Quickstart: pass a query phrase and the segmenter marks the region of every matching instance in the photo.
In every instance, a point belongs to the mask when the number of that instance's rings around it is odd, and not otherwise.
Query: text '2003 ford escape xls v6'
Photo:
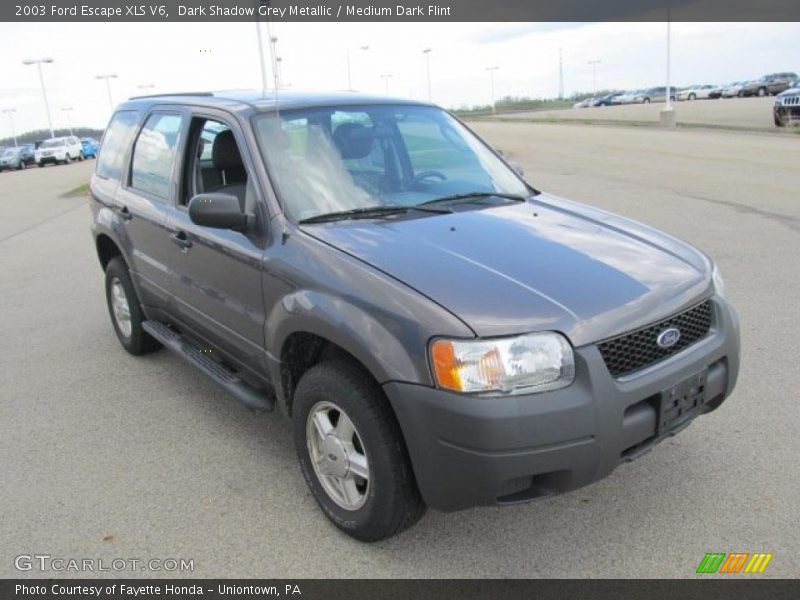
[[[634,221],[534,190],[495,152],[448,112],[427,104],[352,95],[282,94],[277,98],[254,93],[180,95],[137,98],[122,104],[111,119],[90,187],[94,238],[106,279],[108,307],[119,342],[133,355],[167,346],[252,408],[270,410],[276,402],[292,423],[300,465],[315,498],[330,519],[353,537],[369,541],[389,537],[414,523],[428,506],[442,510],[520,502],[576,488],[601,478],[723,402],[735,385],[739,364],[739,324],[712,261],[688,245]]]

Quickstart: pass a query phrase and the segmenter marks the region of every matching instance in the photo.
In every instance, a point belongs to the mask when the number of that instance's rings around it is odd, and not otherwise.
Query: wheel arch
[[[270,363],[270,378],[274,382],[279,402],[285,414],[290,415],[295,386],[305,372],[320,361],[335,356],[348,357],[363,367],[378,384],[396,380],[430,384],[430,374],[417,356],[413,357],[386,323],[380,321],[356,305],[323,293],[304,291],[285,297],[268,316],[266,346],[272,353]],[[422,359],[424,363],[425,340],[419,342],[423,353]]]

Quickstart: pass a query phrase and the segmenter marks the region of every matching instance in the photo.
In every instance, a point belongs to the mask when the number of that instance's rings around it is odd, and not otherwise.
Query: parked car
[[[675,96],[678,101],[692,101],[698,99],[709,99],[712,91],[718,89],[718,86],[705,84],[703,85],[696,85],[680,91]]]
[[[110,121],[90,184],[92,230],[114,331],[123,348],[135,356],[166,346],[251,408],[270,411],[276,404],[290,421],[302,474],[325,515],[347,534],[367,542],[389,537],[417,522],[427,506],[450,511],[478,505],[515,504],[587,485],[643,454],[699,416],[717,409],[734,388],[739,367],[739,325],[716,266],[700,250],[632,220],[536,190],[467,126],[437,106],[354,94],[307,94],[283,92],[277,97],[248,93],[138,98],[119,105]]]
[[[635,102],[635,98],[646,90],[633,90],[628,92],[623,93],[617,96],[612,99],[612,104],[630,104]]]
[[[83,153],[82,146],[78,138],[74,136],[52,138],[44,141],[38,146],[35,152],[35,162],[39,167],[43,167],[48,163],[61,163],[66,164],[74,160],[83,160]]]
[[[747,81],[740,81],[738,82],[734,82],[724,87],[721,94],[722,98],[742,97],[745,95],[742,91],[743,88],[751,82]]]
[[[620,95],[619,93],[613,93],[597,98],[596,97],[591,105],[596,107],[600,106],[609,106],[613,104],[613,99]]]
[[[573,107],[576,108],[586,108],[591,107],[596,100],[596,97],[590,97],[580,101],[576,102]]]
[[[652,87],[654,88],[649,88],[642,91],[635,97],[634,102],[637,103],[664,102],[666,101],[666,87]],[[671,89],[670,97],[673,101],[675,99],[674,88]]]
[[[6,148],[0,152],[0,170],[13,169],[21,170],[34,162],[34,153],[28,147],[22,146]]]
[[[100,145],[98,141],[93,138],[81,138],[80,143],[81,141],[82,151],[84,158],[96,158]]]
[[[781,127],[796,123],[800,123],[800,80],[795,80],[790,88],[778,94],[775,100],[773,111],[774,121],[776,126]]]
[[[791,72],[784,72],[767,75],[758,80],[750,82],[742,87],[739,94],[741,96],[757,96],[776,95],[790,88],[793,82],[797,80],[798,74]]]

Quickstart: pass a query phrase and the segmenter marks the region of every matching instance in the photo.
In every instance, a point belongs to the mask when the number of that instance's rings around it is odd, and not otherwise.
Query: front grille
[[[619,377],[653,364],[686,348],[707,334],[711,324],[712,301],[708,300],[674,316],[643,328],[608,340],[597,345],[611,375]],[[677,328],[680,332],[680,339],[670,348],[661,348],[656,341],[660,333],[668,328]]]
[[[793,106],[800,105],[800,95],[795,95],[791,96],[781,97],[781,104],[784,106]]]

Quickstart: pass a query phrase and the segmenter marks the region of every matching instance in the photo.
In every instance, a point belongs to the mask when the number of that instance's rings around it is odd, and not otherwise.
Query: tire
[[[17,170],[24,170],[26,167],[26,165],[24,161],[20,161],[17,166]]]
[[[303,475],[317,502],[334,525],[353,538],[365,542],[374,542],[391,537],[410,527],[422,517],[426,507],[419,493],[403,438],[397,421],[380,387],[360,365],[349,359],[334,359],[317,364],[302,376],[295,391],[292,412],[295,446]],[[336,488],[335,481],[346,481],[343,488],[350,487],[351,507],[343,505],[349,501],[344,495],[337,500],[329,488]],[[368,478],[358,477],[349,470],[355,456],[359,456]],[[353,424],[343,438],[335,437],[343,415]],[[329,469],[340,469],[341,476],[321,474]],[[315,424],[323,422],[330,432],[323,437],[319,432],[324,430]],[[311,455],[318,454],[317,468]],[[318,419],[309,419],[313,413]]]
[[[650,103],[650,98],[644,98],[643,101],[643,103],[648,104]]]
[[[737,94],[737,97],[741,98],[745,96],[744,92],[740,90]]]
[[[65,160],[64,158],[63,164],[68,165],[71,163],[71,159],[68,153],[65,154]]]
[[[762,87],[757,90],[757,94],[759,97],[763,97],[767,95],[767,89]]]
[[[696,100],[696,94],[692,93],[693,94],[689,94],[688,99],[690,101]]]
[[[159,343],[142,329],[142,322],[145,320],[128,271],[127,265],[121,257],[115,257],[110,260],[106,268],[106,274],[105,287],[107,304],[113,327],[121,345],[132,355],[143,355],[154,351],[162,347]],[[126,327],[125,320],[116,314],[114,298],[116,293],[122,293],[127,304],[128,318]]]
[[[774,122],[776,127],[785,127],[787,123],[784,120],[779,114],[774,114]]]
[[[46,165],[42,162],[38,162],[37,165],[40,168],[42,168]]]
[[[84,159],[85,158],[83,152],[80,152],[78,158],[78,160],[82,162]]]

